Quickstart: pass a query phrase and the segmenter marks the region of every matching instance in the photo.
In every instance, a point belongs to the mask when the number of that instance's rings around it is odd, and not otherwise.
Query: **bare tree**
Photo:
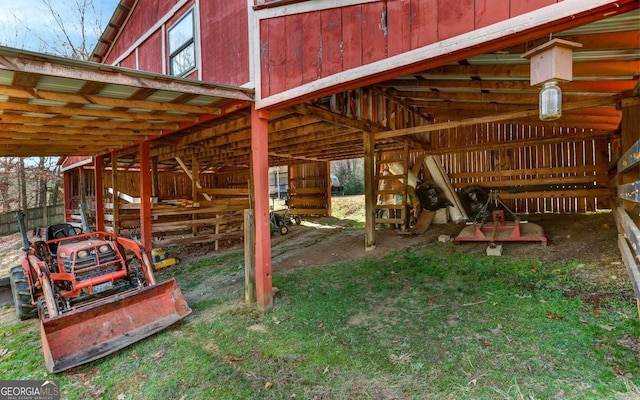
[[[2,212],[8,212],[12,210],[13,204],[17,197],[15,191],[15,180],[17,160],[12,157],[2,157],[0,160],[0,195],[2,199]]]
[[[94,47],[103,29],[101,22],[101,16],[96,9],[93,0],[41,0],[54,20],[55,26],[51,27],[52,38],[39,38],[42,44],[47,52],[75,59],[88,60]]]
[[[36,50],[60,56],[76,59],[87,60],[103,30],[101,10],[93,0],[39,0],[41,5],[51,17],[49,25],[44,31],[38,28],[38,24],[31,24],[12,13],[9,17],[15,24],[0,24],[0,44],[17,48],[34,47],[34,42],[39,46]],[[13,157],[0,157],[0,180],[1,212],[8,212],[19,207],[25,209],[31,206],[45,207],[49,204],[58,205],[62,178],[56,158],[48,157],[21,159]],[[38,5],[29,3],[30,8]]]
[[[39,23],[30,23],[20,16],[10,12],[4,18],[8,23],[0,25],[0,44],[16,48],[25,48],[55,55],[84,60],[88,59],[103,29],[101,8],[95,6],[94,0],[39,0],[40,5],[29,2],[29,6],[35,11],[32,15],[42,15],[38,10],[44,10],[45,17],[40,19]]]
[[[24,210],[28,209],[27,188],[26,169],[25,165],[24,158],[20,158],[18,165],[18,174],[19,180],[18,185],[20,189],[19,191],[20,195],[20,207]]]

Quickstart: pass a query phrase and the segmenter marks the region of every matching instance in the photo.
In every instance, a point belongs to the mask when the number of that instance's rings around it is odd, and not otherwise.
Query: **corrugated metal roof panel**
[[[127,99],[136,92],[139,88],[128,86],[109,84],[100,91],[98,95],[101,96],[120,99]]]
[[[77,93],[80,88],[85,84],[85,81],[81,80],[72,79],[52,76],[42,76],[39,80],[36,88],[43,90],[55,91],[59,92],[72,93]]]
[[[13,71],[7,70],[0,70],[0,84],[5,85],[10,85],[12,84],[14,75]]]
[[[555,34],[555,36],[564,36],[580,34],[601,33],[632,31],[640,29],[640,10],[636,10],[627,13],[611,17],[576,28]]]

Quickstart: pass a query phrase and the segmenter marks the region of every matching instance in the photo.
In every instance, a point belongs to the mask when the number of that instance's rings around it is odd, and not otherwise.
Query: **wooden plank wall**
[[[558,0],[418,0],[392,1],[380,1],[366,3],[262,19],[259,23],[260,37],[260,57],[262,92],[264,98],[348,69],[365,65],[474,30],[558,2]],[[279,3],[288,5],[284,13],[296,8],[290,1],[276,1],[269,7],[277,7]]]
[[[474,126],[445,132],[434,132],[431,137],[435,153],[441,153],[442,163],[456,189],[463,190],[470,186],[478,186],[499,191],[501,198],[517,213],[543,212],[587,212],[610,207],[609,201],[610,195],[608,170],[610,161],[608,136],[582,139],[581,132],[574,130],[559,131],[520,125],[494,123]],[[547,138],[547,143],[537,144],[527,139]],[[559,138],[554,142],[553,137]]]
[[[249,173],[248,169],[235,169],[235,170],[198,174],[203,188],[198,190],[198,199],[192,199],[192,182],[186,174],[175,172],[158,172],[157,187],[157,196],[152,207],[152,234],[156,245],[161,246],[179,243],[212,243],[217,247],[222,242],[242,239],[243,225],[243,210],[250,208],[248,187]],[[139,173],[135,171],[116,171],[116,191],[134,198],[135,202],[129,202],[123,199],[114,200],[114,196],[107,190],[112,186],[112,171],[108,170],[103,172],[106,228],[127,237],[138,236],[140,223],[140,204],[136,202],[139,195]],[[80,180],[80,169],[72,171],[71,183],[73,213],[78,216],[77,208],[84,198],[90,223],[95,224],[94,180],[92,170],[85,170],[83,175],[85,189],[82,195]],[[209,196],[210,200],[206,200],[205,193]],[[117,204],[118,210],[113,209]]]
[[[289,167],[289,196],[288,205],[294,215],[329,215],[331,206],[330,203],[330,189],[329,166],[327,162],[314,162],[312,163],[296,164]]]

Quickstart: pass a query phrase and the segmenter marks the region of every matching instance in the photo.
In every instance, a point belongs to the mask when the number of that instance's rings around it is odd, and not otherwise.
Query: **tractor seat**
[[[53,225],[48,227],[46,231],[46,240],[48,241],[56,239],[61,239],[67,237],[75,236],[79,234],[79,233],[73,225],[65,223]],[[54,257],[57,253],[57,250],[59,243],[50,243],[49,246],[51,252]]]

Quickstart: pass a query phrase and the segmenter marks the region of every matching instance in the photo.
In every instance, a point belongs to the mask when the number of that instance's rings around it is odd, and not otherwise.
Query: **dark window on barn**
[[[183,76],[190,72],[196,68],[195,48],[194,12],[190,11],[168,31],[169,53],[170,75],[177,76]]]

